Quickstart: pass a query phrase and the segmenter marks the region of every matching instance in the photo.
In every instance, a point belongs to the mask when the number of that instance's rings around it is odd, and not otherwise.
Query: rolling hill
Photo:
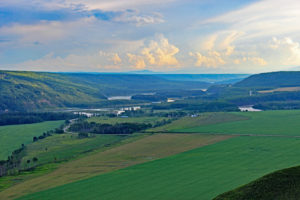
[[[0,71],[0,103],[1,101],[0,110],[18,111],[47,108],[68,107],[83,107],[99,105],[107,100],[108,95],[109,96],[131,95],[146,92],[153,92],[166,90],[169,91],[180,89],[199,89],[208,87],[209,83],[194,81],[178,81],[168,80],[152,75],[117,74],[104,74],[82,73],[55,73],[39,72],[5,71]]]
[[[300,71],[279,71],[281,72],[276,72],[264,73],[253,75],[233,85],[236,87],[268,87],[272,88],[281,87],[289,87],[300,86]]]
[[[284,72],[276,72],[264,73],[253,75],[245,79],[234,84],[213,85],[208,88],[206,92],[207,96],[212,99],[219,99],[228,101],[237,105],[251,105],[276,103],[276,106],[273,106],[274,109],[280,109],[278,108],[287,109],[293,107],[299,107],[298,104],[294,106],[295,102],[300,100],[300,94],[299,90],[300,82],[300,72],[296,71],[286,71]],[[293,105],[289,105],[289,102],[294,102]],[[263,106],[267,108],[271,106]]]
[[[294,167],[281,170],[271,173],[248,184],[231,191],[222,194],[213,199],[215,200],[255,200],[253,199],[260,200],[288,200],[286,199],[292,200],[296,200],[300,198],[300,166]]]

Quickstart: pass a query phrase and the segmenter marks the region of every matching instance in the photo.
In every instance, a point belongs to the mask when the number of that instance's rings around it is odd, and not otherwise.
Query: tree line
[[[69,129],[72,132],[86,133],[103,134],[130,134],[152,127],[152,125],[147,123],[126,123],[108,124],[101,124],[93,122],[82,121],[78,121],[77,123],[71,125]]]
[[[80,117],[77,115],[72,113],[56,112],[45,112],[41,113],[27,112],[15,112],[13,113],[6,113],[0,114],[0,126],[3,125],[28,124],[35,123],[46,121],[64,120],[68,119],[67,120],[76,118]]]
[[[34,167],[37,163],[38,159],[37,157],[33,157],[32,159],[27,159],[25,169],[21,169],[21,163],[22,159],[25,155],[25,151],[26,147],[23,143],[19,149],[14,150],[10,156],[8,156],[7,160],[0,160],[0,177],[7,175],[17,174],[18,173],[23,170],[27,170]],[[60,134],[64,132],[63,127],[65,126],[63,125],[59,126],[61,127],[43,133],[42,135],[33,137],[33,142],[37,142],[37,141],[53,135],[54,134]],[[66,120],[64,125],[68,124],[69,122],[70,121]]]

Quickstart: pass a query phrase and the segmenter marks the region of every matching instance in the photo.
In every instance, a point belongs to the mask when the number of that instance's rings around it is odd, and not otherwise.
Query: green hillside
[[[92,103],[100,100],[105,98],[97,89],[90,86],[73,82],[67,77],[60,74],[25,72],[10,72],[2,71],[0,74],[0,93],[1,91],[0,100],[1,101],[0,110],[27,110],[48,107],[59,107],[84,103]]]
[[[102,105],[106,102],[108,96],[112,96],[129,95],[139,93],[183,89],[199,89],[207,87],[208,83],[193,81],[176,81],[168,80],[152,75],[114,74],[99,74],[77,73],[56,73],[34,72],[0,71],[0,110],[25,110],[64,107],[81,107]]]
[[[271,87],[269,88],[278,87],[285,87],[300,86],[300,72],[298,71],[284,71],[280,72],[276,72],[264,73],[253,75],[239,82],[234,85],[236,87]]]
[[[0,126],[0,160],[5,160],[12,152],[13,151],[21,147],[22,144],[27,144],[31,142],[32,142],[32,138],[35,136],[39,136],[43,134],[43,132],[49,131],[59,127],[64,122],[62,121],[47,121],[49,122],[44,122],[31,124],[19,125],[14,125]]]
[[[236,189],[217,196],[214,200],[274,200],[296,200],[300,199],[300,166],[294,167],[277,171],[262,177],[248,184]]]

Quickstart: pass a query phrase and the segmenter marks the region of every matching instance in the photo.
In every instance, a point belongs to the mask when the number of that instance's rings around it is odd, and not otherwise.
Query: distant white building
[[[169,98],[168,97],[167,102],[171,103],[169,102],[175,102],[175,99]]]

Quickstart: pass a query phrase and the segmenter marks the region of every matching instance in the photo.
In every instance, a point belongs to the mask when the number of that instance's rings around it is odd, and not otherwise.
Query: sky
[[[162,0],[48,0],[0,0],[0,69],[7,70],[41,71],[62,72],[120,72],[146,70],[169,73],[257,73],[270,71],[291,70],[300,70],[300,2],[295,0]]]

